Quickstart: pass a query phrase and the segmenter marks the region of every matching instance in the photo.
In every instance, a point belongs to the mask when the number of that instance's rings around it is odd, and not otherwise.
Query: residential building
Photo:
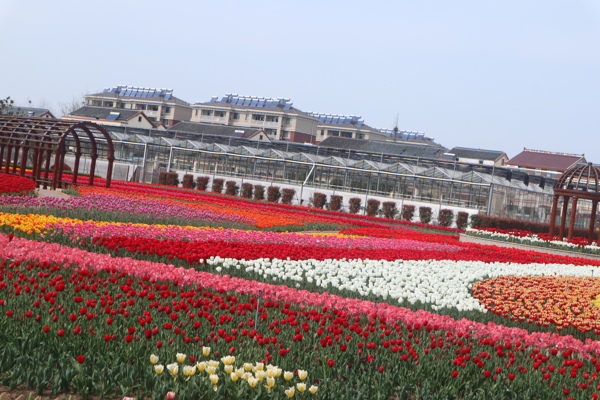
[[[125,126],[133,128],[153,129],[166,130],[165,126],[161,123],[147,117],[144,112],[130,109],[109,108],[85,106],[68,114],[61,119],[88,121],[97,123],[102,125],[115,126]]]
[[[443,160],[455,161],[463,163],[485,165],[501,167],[508,161],[508,157],[505,152],[496,150],[475,149],[473,148],[455,147],[444,154]]]
[[[324,114],[308,112],[314,117],[318,118],[320,122],[317,127],[316,142],[321,142],[329,137],[336,137],[371,140],[378,140],[383,141],[387,139],[387,135],[374,128],[366,125],[360,116],[350,115]]]
[[[189,103],[173,96],[173,89],[160,89],[137,87],[121,85],[116,87],[106,88],[103,92],[85,96],[85,105],[94,107],[115,108],[143,111],[146,116],[156,122],[161,123],[168,127],[180,121],[189,121],[192,113]]]
[[[10,106],[3,111],[9,115],[25,116],[29,117],[48,118],[56,118],[49,110],[44,108],[26,107],[14,106]]]
[[[507,167],[523,170],[530,174],[553,178],[557,178],[570,168],[577,164],[583,164],[587,162],[583,154],[573,154],[529,149],[525,149],[520,153],[506,162]]]
[[[312,115],[294,108],[290,99],[241,96],[234,94],[227,94],[220,98],[214,97],[208,102],[192,104],[191,121],[197,122],[235,126],[245,128],[262,129],[268,135],[271,140],[282,140],[303,143],[315,143],[317,127],[320,121]]]

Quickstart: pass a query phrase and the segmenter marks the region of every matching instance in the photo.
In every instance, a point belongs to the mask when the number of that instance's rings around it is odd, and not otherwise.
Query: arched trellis
[[[25,174],[27,168],[32,168],[32,178],[45,189],[50,185],[53,190],[64,185],[62,168],[66,153],[72,153],[75,158],[72,181],[77,182],[81,157],[85,155],[90,156],[89,179],[88,184],[93,186],[96,169],[96,162],[99,156],[104,156],[108,161],[106,187],[110,187],[114,160],[114,149],[112,141],[107,131],[99,125],[89,122],[74,122],[57,119],[8,116],[0,116],[0,172]],[[50,180],[50,171],[52,167],[54,172]],[[32,158],[28,159],[31,150]],[[54,162],[51,167],[52,158]]]
[[[600,177],[600,169],[589,163],[584,165],[578,165],[566,171],[558,180],[554,188],[554,195],[551,214],[549,233],[551,237],[554,233],[554,229],[559,199],[562,195],[563,199],[559,232],[560,239],[564,238],[569,202],[572,197],[571,214],[568,230],[568,239],[572,239],[577,211],[578,199],[592,200],[592,205],[588,233],[588,243],[592,243],[594,232],[598,201],[600,201],[599,183]]]

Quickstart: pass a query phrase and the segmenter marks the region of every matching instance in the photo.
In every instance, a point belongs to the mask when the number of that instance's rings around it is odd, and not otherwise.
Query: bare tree
[[[83,94],[80,96],[73,96],[72,99],[66,102],[59,102],[60,112],[61,110],[61,116],[69,115],[72,112],[84,106],[84,96]]]

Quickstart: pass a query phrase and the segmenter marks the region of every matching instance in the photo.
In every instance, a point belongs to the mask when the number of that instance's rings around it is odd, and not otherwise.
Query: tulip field
[[[69,190],[70,198],[36,198],[30,179],[0,173],[0,388],[24,390],[43,396],[71,395],[80,398],[203,399],[598,399],[600,388],[600,260],[460,242],[457,231],[415,223],[249,200],[188,189],[115,181],[111,189],[79,186]]]

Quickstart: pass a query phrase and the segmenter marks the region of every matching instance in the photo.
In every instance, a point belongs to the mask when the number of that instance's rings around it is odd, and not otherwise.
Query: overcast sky
[[[0,26],[4,35],[0,43],[0,98],[12,97],[18,105],[44,106],[59,116],[63,105],[81,100],[84,94],[101,92],[104,88],[121,84],[174,90],[174,96],[193,103],[229,93],[269,97],[288,97],[299,110],[326,113],[360,115],[368,125],[378,128],[393,128],[397,117],[399,129],[423,132],[447,148],[458,146],[505,151],[511,158],[526,148],[581,154],[594,163],[600,162],[600,0],[546,0],[464,1],[460,0],[368,1],[235,1],[231,0],[195,1],[92,1],[0,0]]]

